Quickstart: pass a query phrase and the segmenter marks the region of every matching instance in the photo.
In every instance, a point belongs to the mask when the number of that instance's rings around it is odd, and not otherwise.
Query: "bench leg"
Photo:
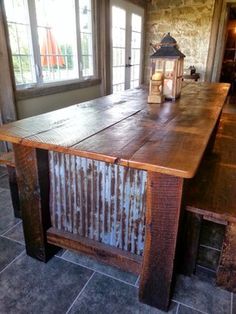
[[[17,218],[21,218],[21,213],[20,209],[19,196],[18,186],[16,176],[16,172],[15,167],[9,166],[7,166],[7,168],[9,179],[10,192],[11,194],[12,203],[14,211],[14,216]]]
[[[202,221],[202,217],[201,215],[190,212],[186,212],[186,214],[185,229],[183,243],[184,241],[183,257],[184,255],[183,260],[181,270],[180,268],[181,273],[186,274],[184,275],[191,276],[194,272],[195,274],[196,267],[196,263],[199,245],[200,234]]]
[[[48,152],[44,150],[31,148],[16,144],[13,145],[15,156],[16,170],[19,193],[20,206],[22,213],[23,228],[24,232],[27,254],[37,259],[45,262],[55,254],[58,248],[47,243],[46,230],[51,227],[49,207],[49,175]]]
[[[222,253],[221,252],[220,262],[218,267],[217,274],[216,283],[223,288],[235,293],[236,293],[236,223],[229,223],[226,228],[226,232],[223,244]]]
[[[148,172],[147,187],[147,205],[146,216],[145,245],[139,292],[139,297],[140,301],[158,308],[167,311],[169,305],[173,280],[174,267],[176,248],[176,244],[178,232],[181,203],[182,197],[183,179],[163,174]]]

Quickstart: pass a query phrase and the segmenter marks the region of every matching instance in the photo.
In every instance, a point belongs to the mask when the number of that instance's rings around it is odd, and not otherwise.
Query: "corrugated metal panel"
[[[52,223],[55,228],[73,233],[117,247],[142,256],[144,245],[144,232],[146,203],[145,199],[146,195],[146,190],[147,172],[129,168],[61,153],[49,152],[50,172],[50,203]]]

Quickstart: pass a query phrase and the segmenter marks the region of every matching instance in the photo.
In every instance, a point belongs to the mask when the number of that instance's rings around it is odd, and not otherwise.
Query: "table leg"
[[[48,159],[48,152],[44,150],[31,148],[16,144],[14,144],[13,147],[15,154],[16,171],[19,194],[20,206],[22,213],[23,226],[26,246],[27,254],[33,257],[45,262],[54,255],[58,248],[47,243],[46,236],[46,231],[50,226],[51,228],[49,206],[49,182]]]
[[[205,155],[207,155],[211,154],[214,148],[216,137],[219,127],[220,121],[220,117],[219,117],[213,130],[207,146],[205,153]]]
[[[9,179],[9,184],[11,196],[13,208],[14,210],[14,216],[17,218],[21,218],[21,213],[19,201],[19,194],[17,181],[16,176],[16,172],[15,167],[9,166],[7,166],[7,168]]]
[[[148,172],[147,187],[146,231],[145,232],[145,246],[139,292],[139,297],[140,301],[166,311],[169,305],[171,292],[172,280],[179,223],[183,184],[183,179],[159,173]]]

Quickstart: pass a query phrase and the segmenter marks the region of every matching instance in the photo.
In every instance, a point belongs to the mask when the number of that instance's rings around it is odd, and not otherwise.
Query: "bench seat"
[[[184,273],[190,275],[195,271],[197,256],[199,245],[200,231],[203,219],[209,220],[226,226],[221,254],[216,274],[216,283],[220,286],[235,293],[236,291],[236,120],[234,117],[226,116],[221,121],[214,148],[214,152],[202,163],[196,176],[187,182],[186,186],[185,207],[187,215],[186,220],[184,259]]]

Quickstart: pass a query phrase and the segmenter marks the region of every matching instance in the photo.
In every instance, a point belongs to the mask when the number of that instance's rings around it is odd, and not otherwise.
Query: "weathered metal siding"
[[[146,200],[146,186],[147,176],[146,172],[112,164],[107,163],[55,152],[49,152],[50,174],[50,205],[52,224],[55,228],[76,234],[111,245],[142,256],[144,245],[144,235]]]

